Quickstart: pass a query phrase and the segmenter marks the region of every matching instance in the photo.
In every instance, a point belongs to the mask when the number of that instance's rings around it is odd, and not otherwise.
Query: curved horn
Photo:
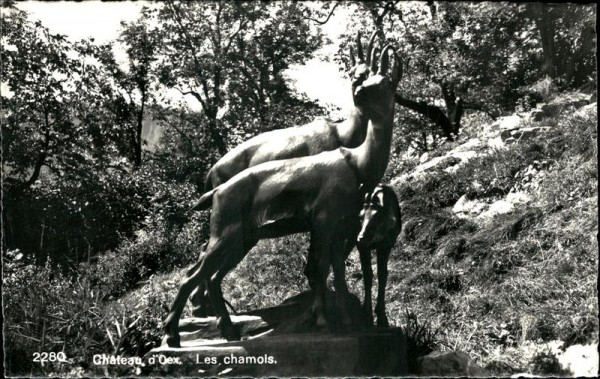
[[[359,30],[356,37],[357,53],[358,59],[360,63],[364,62],[365,58],[364,57],[361,40],[361,34]]]
[[[397,86],[402,77],[403,72],[402,69],[402,61],[394,49],[394,61],[392,69],[392,82],[394,86]]]
[[[376,38],[377,31],[374,31],[371,36],[368,42],[367,47],[367,59],[366,64],[369,65],[370,65],[372,61],[371,56],[374,44],[375,36]]]
[[[372,51],[370,62],[370,71],[373,73],[377,72],[377,56],[379,53],[379,48],[373,48]]]
[[[377,73],[379,75],[385,75],[388,69],[389,65],[389,59],[388,50],[390,50],[394,51],[392,46],[388,44],[383,49],[380,56],[380,60],[379,69]]]

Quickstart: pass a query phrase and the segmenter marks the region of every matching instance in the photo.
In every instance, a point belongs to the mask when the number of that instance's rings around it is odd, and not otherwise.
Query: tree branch
[[[336,2],[334,6],[333,6],[325,20],[323,21],[306,16],[303,16],[303,19],[304,18],[322,25],[326,24],[332,16],[337,6],[341,4],[340,2]]]
[[[391,11],[395,9],[395,5],[400,1],[398,0],[397,0],[393,2],[387,2],[381,14],[376,17],[375,23],[377,27],[381,27],[383,20],[384,17]]]
[[[239,67],[244,77],[248,80],[249,84],[256,92],[255,96],[255,100],[258,101],[261,106],[264,104],[264,94],[261,86],[259,86],[255,80],[255,77],[248,67],[246,59],[244,59],[244,55],[246,52],[244,44],[240,43],[239,45],[240,49],[240,55],[238,59],[241,61],[242,65]]]
[[[162,121],[164,122],[171,127],[176,131],[188,142],[190,146],[195,147],[194,144],[193,140],[184,132],[173,123],[166,118],[165,117]]]
[[[234,38],[244,29],[249,20],[249,18],[247,18],[243,20],[240,20],[240,24],[237,30],[228,37],[229,40],[227,45],[224,50],[225,55],[226,54],[228,53]]]
[[[189,33],[185,27],[182,22],[182,17],[180,12],[174,4],[172,0],[167,2],[167,6],[171,9],[175,20],[179,26],[179,33],[187,43],[188,47],[191,51],[195,69],[202,85],[206,98],[206,102],[201,100],[201,105],[206,112],[209,98],[208,91],[208,84],[205,77],[201,66],[197,56],[197,52],[195,46]]]
[[[191,90],[183,92],[181,89],[177,87],[172,87],[175,89],[179,91],[183,96],[191,94],[192,95],[200,102],[204,110],[205,109],[207,108],[207,105],[204,101],[201,96],[198,92]]]
[[[395,98],[396,103],[425,116],[435,123],[440,126],[445,137],[451,139],[452,137],[452,126],[450,121],[443,111],[443,110],[436,106],[427,104],[424,102],[418,102],[402,97],[400,94],[396,93]]]

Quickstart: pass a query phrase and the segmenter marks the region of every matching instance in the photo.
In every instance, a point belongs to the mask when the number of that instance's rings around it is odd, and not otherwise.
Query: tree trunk
[[[400,95],[396,93],[395,98],[397,103],[427,117],[428,118],[441,128],[443,135],[450,141],[454,139],[452,135],[454,128],[450,120],[446,115],[443,110],[438,107],[433,105],[429,105],[422,101],[418,102],[404,98]]]
[[[550,13],[551,6],[537,2],[528,4],[527,9],[528,14],[533,20],[540,34],[544,58],[544,62],[542,66],[542,71],[552,79],[556,78],[556,73],[554,61],[554,47],[555,27],[555,23]]]
[[[432,20],[437,21],[437,6],[432,0],[428,0],[427,3],[428,7],[429,7],[432,19]]]
[[[217,117],[216,119],[217,109],[210,109],[212,110],[204,111],[209,120],[208,123],[209,133],[215,147],[221,156],[227,153],[227,149],[226,143],[225,141],[225,137],[222,133],[219,127]]]
[[[142,163],[142,153],[143,155],[142,141],[143,121],[145,112],[145,108],[146,102],[148,98],[148,94],[144,86],[140,86],[141,97],[141,101],[139,110],[137,110],[137,107],[132,103],[133,110],[136,111],[136,122],[134,134],[133,139],[134,161],[134,167],[140,167]]]
[[[447,83],[441,83],[440,85],[447,110],[448,117],[451,127],[451,131],[454,135],[458,135],[460,127],[460,123],[462,116],[464,112],[464,102],[461,97],[457,97],[453,87],[448,85]]]
[[[32,174],[30,178],[24,183],[24,187],[29,187],[38,179],[41,172],[41,168],[45,163],[45,162],[47,155],[46,151],[45,150],[40,153],[40,154],[34,166],[34,169]]]
[[[134,163],[135,167],[140,167],[142,162],[142,140],[143,116],[143,103],[142,105],[142,109],[138,112],[136,124],[136,128],[134,138]]]
[[[48,153],[50,142],[50,122],[48,113],[44,107],[44,118],[45,126],[44,139],[43,146],[36,162],[34,166],[33,172],[31,176],[23,185],[24,188],[28,188],[38,179],[41,172],[41,168],[45,163]]]
[[[460,128],[461,124],[461,120],[464,113],[464,102],[462,98],[458,97],[452,107],[448,109],[449,116],[452,127],[452,132],[454,135],[458,135]]]

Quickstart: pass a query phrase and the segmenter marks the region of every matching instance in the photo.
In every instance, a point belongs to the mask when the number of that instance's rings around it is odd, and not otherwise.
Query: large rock
[[[459,198],[459,200],[454,204],[452,211],[459,217],[464,218],[469,217],[473,217],[479,214],[485,210],[488,206],[488,205],[477,200],[468,200],[465,194]]]
[[[500,138],[501,138],[503,142],[507,141],[505,140],[512,137],[512,130],[505,130],[500,133]]]
[[[506,145],[505,141],[502,140],[500,136],[498,136],[488,139],[487,144],[489,148],[497,150],[505,149],[506,148],[505,143]]]
[[[562,113],[566,110],[570,108],[578,109],[588,104],[589,104],[590,96],[583,93],[577,92],[573,92],[571,93],[565,93],[558,96],[554,99],[546,104],[541,105],[541,109],[546,117],[553,117],[558,115]]]
[[[522,128],[513,132],[512,137],[518,140],[527,140],[532,138],[542,133],[547,132],[553,128],[546,126],[542,126],[540,127],[532,127]]]
[[[421,376],[452,376],[456,377],[469,376],[486,376],[486,371],[477,365],[466,353],[458,351],[447,351],[445,352],[435,351],[419,359],[418,364],[418,370],[417,374]]]
[[[530,202],[531,202],[531,196],[526,193],[518,191],[514,192],[510,192],[506,197],[506,201],[507,201],[515,205],[522,204],[526,204]]]
[[[322,328],[315,326],[312,314],[312,306],[315,300],[312,292],[306,291],[287,299],[279,305],[261,309],[244,312],[232,316],[232,320],[239,329],[242,336],[250,338],[266,331],[272,334],[317,333],[321,332]],[[180,334],[182,341],[193,341],[198,339],[209,340],[220,339],[221,335],[214,317],[205,318],[189,318],[180,320]],[[368,327],[361,303],[356,295],[349,293],[346,302],[347,307],[351,322],[350,329],[354,331],[365,331]],[[335,307],[336,297],[334,291],[326,291],[326,312],[327,322],[330,328],[336,331],[340,328],[340,319],[337,308]]]
[[[512,202],[505,199],[501,199],[494,202],[489,205],[488,209],[478,215],[478,218],[483,219],[490,219],[499,214],[505,214],[513,212],[515,208],[515,204]]]
[[[587,105],[581,108],[575,112],[575,115],[581,117],[592,117],[596,116],[597,118],[597,104],[598,103],[594,102],[592,103]]]
[[[471,159],[481,155],[475,151],[451,151],[442,156],[435,157],[415,167],[410,175],[414,178],[419,176],[420,174],[433,169],[445,169],[449,167],[454,167],[454,170]],[[425,156],[426,152],[422,157]]]
[[[530,202],[531,200],[530,196],[525,193],[521,192],[516,192],[510,193],[504,198],[489,204],[488,208],[479,214],[476,218],[483,220],[487,220],[491,219],[497,215],[502,214],[507,214],[513,212],[517,208],[522,206]]]
[[[530,121],[534,122],[538,122],[542,121],[545,115],[543,111],[540,109],[534,109],[527,115],[527,119]]]
[[[513,130],[506,130],[501,133],[500,137],[505,144],[511,143],[515,141],[506,142],[511,138],[517,141],[521,141],[528,140],[542,133],[548,132],[553,127],[545,126],[541,126],[539,127],[529,127]]]
[[[576,377],[597,377],[599,373],[599,361],[598,344],[591,344],[589,345],[573,345],[567,348],[562,354],[558,354],[557,358],[562,369],[569,372]]]
[[[511,115],[509,116],[501,117],[492,124],[490,128],[497,130],[512,130],[520,127],[521,123],[522,123],[523,119],[517,115]]]
[[[454,152],[463,152],[479,150],[483,150],[485,147],[485,143],[479,138],[471,138],[464,143],[460,145],[453,149]]]

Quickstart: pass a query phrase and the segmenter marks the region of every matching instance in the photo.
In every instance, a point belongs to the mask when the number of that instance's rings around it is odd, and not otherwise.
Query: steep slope
[[[597,133],[597,115],[595,102],[576,111],[583,103],[575,104],[568,99],[546,116],[535,111],[524,117],[515,115],[482,128],[476,137],[442,147],[435,157],[425,156],[414,169],[391,180],[403,204],[405,219],[403,238],[390,260],[389,311],[398,323],[402,323],[402,310],[408,310],[440,330],[447,348],[466,351],[492,373],[504,375],[520,372],[539,374],[559,374],[561,369],[557,362],[557,345],[566,348],[572,345],[593,343],[596,352],[598,340],[597,270],[598,266]]]

